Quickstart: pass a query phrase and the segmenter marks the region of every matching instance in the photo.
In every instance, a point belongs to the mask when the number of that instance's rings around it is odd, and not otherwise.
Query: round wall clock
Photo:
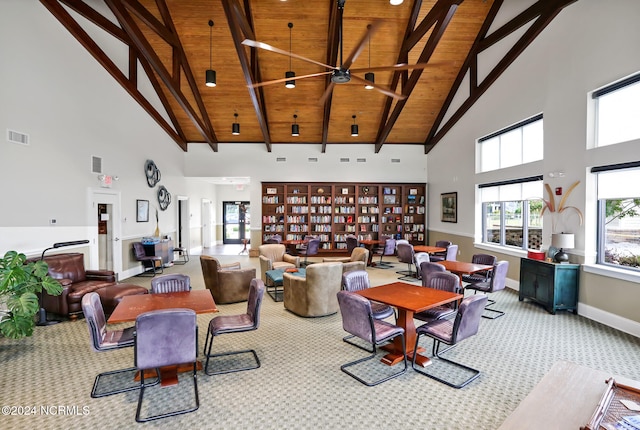
[[[145,173],[149,187],[153,187],[160,181],[161,175],[160,171],[152,160],[147,160],[145,163]]]
[[[158,201],[160,209],[163,210],[163,211],[167,209],[171,201],[171,196],[167,189],[163,186],[160,186],[157,193]]]

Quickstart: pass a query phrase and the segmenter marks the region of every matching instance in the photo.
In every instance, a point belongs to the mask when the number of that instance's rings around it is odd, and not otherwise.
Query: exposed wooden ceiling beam
[[[326,64],[331,65],[336,65],[340,39],[339,31],[340,33],[339,22],[339,13],[338,8],[334,6],[336,2],[335,0],[328,0],[330,4],[330,15],[329,19],[327,41]],[[321,153],[326,153],[326,149],[328,138],[329,125],[332,103],[332,91],[325,101],[323,109],[323,122],[321,148]],[[325,92],[331,83],[331,75],[327,75],[325,79]]]
[[[425,153],[429,152],[489,88],[498,78],[536,38],[563,9],[578,0],[540,0],[488,36],[476,42],[460,72],[463,77],[469,70],[471,78],[470,83],[471,87],[469,96],[443,126],[439,128],[446,111],[459,87],[462,80],[452,87],[449,95],[438,116],[438,120],[434,124],[430,133],[425,142]],[[535,21],[488,74],[478,86],[477,79],[477,58],[480,52],[501,40],[509,34],[533,20]],[[493,20],[497,11],[491,11],[487,18]]]

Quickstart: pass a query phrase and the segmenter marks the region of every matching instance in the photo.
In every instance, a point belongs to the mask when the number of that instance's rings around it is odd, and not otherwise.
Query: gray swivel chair
[[[422,371],[421,366],[415,366],[415,355],[411,365],[415,371],[423,375],[441,382],[454,388],[462,388],[475,379],[480,375],[480,371],[465,365],[443,357],[440,354],[450,349],[449,347],[444,351],[439,350],[441,344],[446,344],[452,346],[456,345],[468,338],[477,334],[482,313],[488,297],[484,296],[473,296],[463,299],[457,312],[454,320],[448,319],[440,319],[429,322],[417,328],[416,331],[417,336],[414,350],[418,349],[419,340],[423,336],[427,336],[433,338],[433,345],[432,350],[433,358],[443,362],[449,363],[471,375],[460,382],[447,380],[423,370]]]
[[[372,345],[371,355],[342,365],[340,370],[367,386],[374,386],[405,373],[407,369],[406,349],[404,332],[403,328],[387,322],[375,319],[371,307],[371,301],[353,292],[345,291],[339,291],[337,294],[344,330]],[[377,346],[401,335],[404,355],[404,369],[374,380],[366,380],[355,372],[348,369],[358,364],[376,358]],[[369,370],[365,373],[369,375]]]
[[[255,278],[251,281],[247,303],[247,309],[246,313],[239,315],[223,315],[212,318],[210,322],[204,348],[204,353],[206,357],[206,362],[204,370],[207,375],[212,375],[235,372],[253,369],[260,367],[260,361],[255,350],[251,349],[213,354],[211,352],[214,337],[219,335],[252,331],[258,329],[260,321],[260,312],[264,294],[265,286],[262,280]],[[210,361],[211,358],[233,355],[243,354],[246,353],[251,353],[255,361],[255,365],[247,366],[239,368],[225,368],[214,371],[209,369]]]
[[[494,266],[492,275],[489,280],[468,285],[464,288],[467,289],[474,290],[474,294],[478,292],[491,293],[504,289],[506,285],[506,277],[509,265],[508,261],[503,260],[497,262]],[[487,305],[485,308],[486,311],[495,313],[498,315],[491,317],[483,314],[483,318],[490,319],[496,319],[504,315],[506,312],[490,308],[491,305],[495,304],[495,300],[489,299]]]
[[[191,291],[190,278],[188,275],[180,274],[166,274],[155,277],[151,280],[151,293],[163,293]]]
[[[316,238],[313,238],[308,241],[306,248],[299,251],[299,255],[304,255],[304,260],[300,263],[301,267],[305,267],[310,264],[311,264],[308,260],[308,256],[312,256],[317,255],[319,250],[320,244],[320,239]]]
[[[482,271],[472,274],[462,275],[462,281],[468,283],[472,283],[485,282],[489,281],[491,275],[491,271]],[[474,254],[470,262],[475,264],[490,265],[492,266],[496,264],[497,258],[496,256],[488,254]]]
[[[420,277],[422,281],[422,285],[426,287],[427,286],[426,281],[426,277],[428,273],[435,272],[447,272],[444,266],[440,264],[431,262],[422,262],[419,267]]]
[[[412,245],[407,243],[397,243],[397,255],[399,262],[408,264],[408,270],[397,271],[396,273],[402,275],[398,280],[415,280],[417,277],[417,273],[413,270],[414,264],[414,249]]]
[[[199,406],[199,400],[197,382],[197,334],[198,330],[195,311],[188,309],[162,309],[144,313],[138,316],[136,320],[134,339],[135,364],[140,373],[140,389],[136,417],[136,422],[145,422],[187,413],[197,410]],[[151,384],[145,383],[145,370],[156,369],[156,374],[160,374],[160,368],[182,364],[192,363],[193,369],[194,405],[189,407],[148,416],[142,417],[145,390],[159,383],[157,381]],[[153,396],[160,396],[160,392],[154,391]],[[156,409],[150,406],[149,410]],[[156,390],[162,390],[159,386]]]
[[[394,256],[396,252],[396,240],[392,238],[388,237],[385,241],[384,246],[374,250],[374,254],[380,256],[380,260],[377,264],[377,267],[383,269],[388,269],[394,267],[391,263],[383,261],[383,257],[388,256]]]

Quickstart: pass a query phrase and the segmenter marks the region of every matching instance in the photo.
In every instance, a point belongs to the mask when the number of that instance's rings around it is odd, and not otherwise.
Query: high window
[[[592,172],[597,174],[598,214],[598,254],[597,263],[617,266],[640,271],[640,186],[640,161],[606,166],[593,167]]]
[[[593,92],[592,96],[595,102],[595,146],[600,147],[633,140],[640,139],[640,102],[640,73],[632,76]]]
[[[542,242],[542,200],[543,184],[541,176],[536,176],[508,181],[479,185],[482,204],[482,242],[497,245],[525,249],[540,249]]]
[[[477,140],[478,152],[477,172],[485,172],[536,161],[543,159],[543,122],[542,113],[535,116],[481,138]]]

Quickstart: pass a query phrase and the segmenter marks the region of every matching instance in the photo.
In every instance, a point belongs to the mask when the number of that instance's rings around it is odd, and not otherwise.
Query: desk
[[[445,252],[448,250],[445,248],[433,246],[418,245],[414,245],[414,252],[425,252],[431,254]]]
[[[375,263],[372,262],[373,254],[374,247],[377,245],[381,245],[385,246],[386,240],[375,240],[369,239],[367,240],[360,240],[359,243],[363,245],[369,251],[369,255],[367,265],[368,266],[374,267]]]
[[[125,296],[108,319],[108,323],[117,323],[135,321],[138,315],[149,311],[165,309],[181,308],[192,309],[198,314],[218,311],[210,291],[208,290],[195,290],[188,292],[178,292],[170,293],[148,294],[133,296]],[[161,369],[161,386],[173,385],[178,384],[177,373],[192,370],[192,364],[185,364],[183,365],[166,367]],[[148,370],[144,377],[155,377],[156,373],[154,370]],[[202,364],[198,361],[198,370],[202,370]]]
[[[416,329],[413,317],[414,313],[423,311],[431,308],[462,299],[462,295],[446,291],[438,290],[401,282],[396,282],[356,292],[358,294],[369,299],[396,307],[398,311],[397,325],[405,329],[407,359],[412,359],[415,353],[417,363],[424,367],[430,364],[430,359],[417,353],[423,350],[414,351],[416,339]],[[390,352],[381,361],[388,365],[395,365],[403,360],[401,339],[396,337],[393,344],[382,348]]]
[[[486,265],[471,263],[457,261],[443,260],[435,263],[443,265],[448,271],[458,275],[460,279],[460,285],[462,285],[462,274],[471,274],[483,271],[489,271],[493,270],[493,265]]]
[[[278,287],[283,287],[283,276],[286,269],[274,269],[265,272],[265,274],[272,282],[274,286],[267,286],[266,288],[267,292],[272,298],[275,302],[279,302],[283,301],[283,289]],[[306,277],[306,268],[298,268],[296,272],[290,272],[293,276]]]

